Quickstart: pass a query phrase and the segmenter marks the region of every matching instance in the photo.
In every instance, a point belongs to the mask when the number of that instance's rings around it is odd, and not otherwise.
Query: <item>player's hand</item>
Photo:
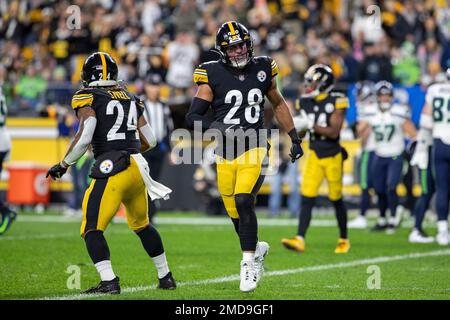
[[[67,171],[68,167],[63,167],[60,162],[49,169],[46,175],[46,179],[49,175],[53,180],[60,179]]]
[[[298,132],[307,130],[312,131],[313,129],[314,124],[314,120],[309,117],[305,111],[306,110],[301,110],[299,115],[293,117],[294,125],[296,129]]]
[[[290,151],[289,157],[290,155],[291,159],[292,164],[293,163],[301,157],[302,157],[304,153],[302,148],[301,145],[301,140],[297,140],[299,141],[293,141]]]
[[[418,168],[423,170],[427,169],[429,160],[429,155],[428,150],[420,150],[420,148],[416,148],[416,149],[411,159],[410,164],[412,166],[418,166]]]

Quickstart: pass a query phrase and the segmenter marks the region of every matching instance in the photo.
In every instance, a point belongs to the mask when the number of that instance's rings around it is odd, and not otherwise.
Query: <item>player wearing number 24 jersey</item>
[[[193,77],[198,89],[185,120],[190,128],[196,128],[196,122],[201,125],[202,130],[215,129],[222,133],[224,144],[216,148],[218,189],[222,197],[226,209],[233,222],[239,237],[243,256],[241,263],[241,276],[240,291],[247,292],[255,290],[262,273],[262,262],[268,250],[267,242],[258,242],[256,216],[254,207],[256,194],[263,181],[261,173],[262,165],[268,151],[266,141],[259,141],[258,134],[264,127],[264,96],[269,99],[273,107],[275,116],[283,129],[289,133],[292,141],[291,158],[293,162],[304,154],[289,109],[276,84],[278,69],[276,62],[269,57],[254,57],[252,40],[248,31],[243,25],[234,21],[229,21],[222,25],[216,34],[216,48],[220,55],[220,60],[204,63],[195,69]],[[210,107],[212,111],[212,119],[205,114]]]
[[[80,232],[85,241],[88,252],[102,280],[99,285],[83,292],[88,294],[101,293],[116,294],[120,293],[119,279],[114,273],[111,265],[109,248],[103,233],[123,202],[125,206],[128,225],[139,237],[145,249],[157,267],[160,288],[173,290],[176,286],[168,267],[161,239],[158,232],[149,222],[147,212],[147,192],[152,199],[166,198],[172,190],[150,179],[148,164],[139,152],[148,150],[156,145],[156,140],[143,115],[143,103],[117,82],[118,67],[113,58],[106,53],[96,52],[88,57],[83,66],[82,76],[84,88],[75,93],[72,100],[72,106],[80,122],[80,127],[63,160],[48,171],[47,175],[54,179],[61,178],[66,172],[69,166],[74,164],[86,151],[91,144],[96,161],[90,175],[93,179],[85,194],[82,207],[83,214]]]

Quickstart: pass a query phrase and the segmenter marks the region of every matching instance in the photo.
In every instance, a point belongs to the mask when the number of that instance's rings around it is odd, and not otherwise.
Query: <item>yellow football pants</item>
[[[314,150],[310,150],[305,166],[302,179],[301,194],[307,197],[317,197],[321,185],[324,178],[327,179],[329,191],[329,198],[332,202],[342,198],[342,187],[343,165],[342,152],[332,157],[318,158]]]
[[[256,195],[264,179],[261,175],[262,163],[267,154],[267,148],[254,148],[247,151],[235,159],[231,161],[218,157],[216,158],[217,162],[217,172],[218,190],[222,197],[226,209],[229,216],[236,219],[239,218],[235,203],[234,196],[243,193]]]
[[[93,179],[88,189],[86,190],[82,206],[82,210],[83,214],[80,232],[83,237],[87,231],[94,230],[99,230],[104,231],[113,217],[117,212],[122,201],[126,208],[126,215],[129,228],[135,231],[143,228],[149,223],[148,214],[147,191],[135,160],[131,156],[130,165],[126,170],[122,171],[115,175],[106,179]]]

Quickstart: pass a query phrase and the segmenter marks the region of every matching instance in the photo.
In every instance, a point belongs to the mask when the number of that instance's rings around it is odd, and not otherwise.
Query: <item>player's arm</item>
[[[140,151],[142,153],[152,149],[156,146],[157,142],[156,138],[151,127],[147,122],[144,115],[141,115],[138,120],[138,126],[139,136],[141,144]]]
[[[359,138],[360,137],[364,146],[371,132],[371,127],[368,121],[364,120],[358,120],[356,127],[356,131]]]
[[[416,138],[417,134],[417,130],[413,122],[409,119],[408,119],[403,123],[402,127],[405,134],[406,135],[411,138]]]
[[[432,143],[432,134],[433,122],[431,114],[431,107],[429,103],[426,103],[422,111],[420,119],[420,123],[416,138],[417,142],[415,150],[410,162],[410,163],[413,166],[417,165],[421,169],[427,169],[429,160],[428,148]]]
[[[346,109],[337,109],[331,114],[330,119],[330,125],[326,127],[323,127],[316,124],[314,124],[313,129],[314,132],[327,137],[334,139],[338,138],[345,119]]]
[[[274,112],[277,121],[281,126],[289,135],[291,139],[292,143],[291,152],[290,154],[292,163],[303,155],[303,151],[300,145],[301,141],[297,133],[289,107],[280,92],[277,85],[275,77],[274,79],[273,77],[271,86],[269,90],[266,95],[272,105]]]
[[[77,116],[79,120],[80,124],[79,128],[63,160],[59,163],[50,168],[47,173],[46,177],[50,176],[54,179],[59,178],[66,172],[69,166],[77,162],[80,157],[86,152],[92,140],[95,130],[97,122],[95,111],[90,107],[84,107],[77,110]]]
[[[214,95],[212,90],[208,84],[199,85],[197,92],[193,99],[190,107],[186,115],[185,120],[186,124],[189,129],[194,129],[194,122],[201,122],[202,131],[206,131],[211,125],[213,121],[210,117],[206,116],[208,110],[213,99]]]

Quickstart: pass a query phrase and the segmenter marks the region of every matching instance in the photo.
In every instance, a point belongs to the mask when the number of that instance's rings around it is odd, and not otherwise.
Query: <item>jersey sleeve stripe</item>
[[[196,74],[203,75],[207,76],[207,73],[205,72],[201,72],[195,71],[194,73]]]
[[[74,97],[71,104],[73,109],[77,109],[83,107],[91,106],[93,102],[93,96],[91,95],[88,97],[84,97],[76,98],[74,95]]]
[[[273,77],[277,75],[279,71],[277,63],[273,60],[271,64],[271,68],[272,72],[271,71],[272,77]]]
[[[349,107],[349,103],[348,98],[344,97],[340,98],[337,98],[335,103],[336,109],[342,109],[347,108]]]

